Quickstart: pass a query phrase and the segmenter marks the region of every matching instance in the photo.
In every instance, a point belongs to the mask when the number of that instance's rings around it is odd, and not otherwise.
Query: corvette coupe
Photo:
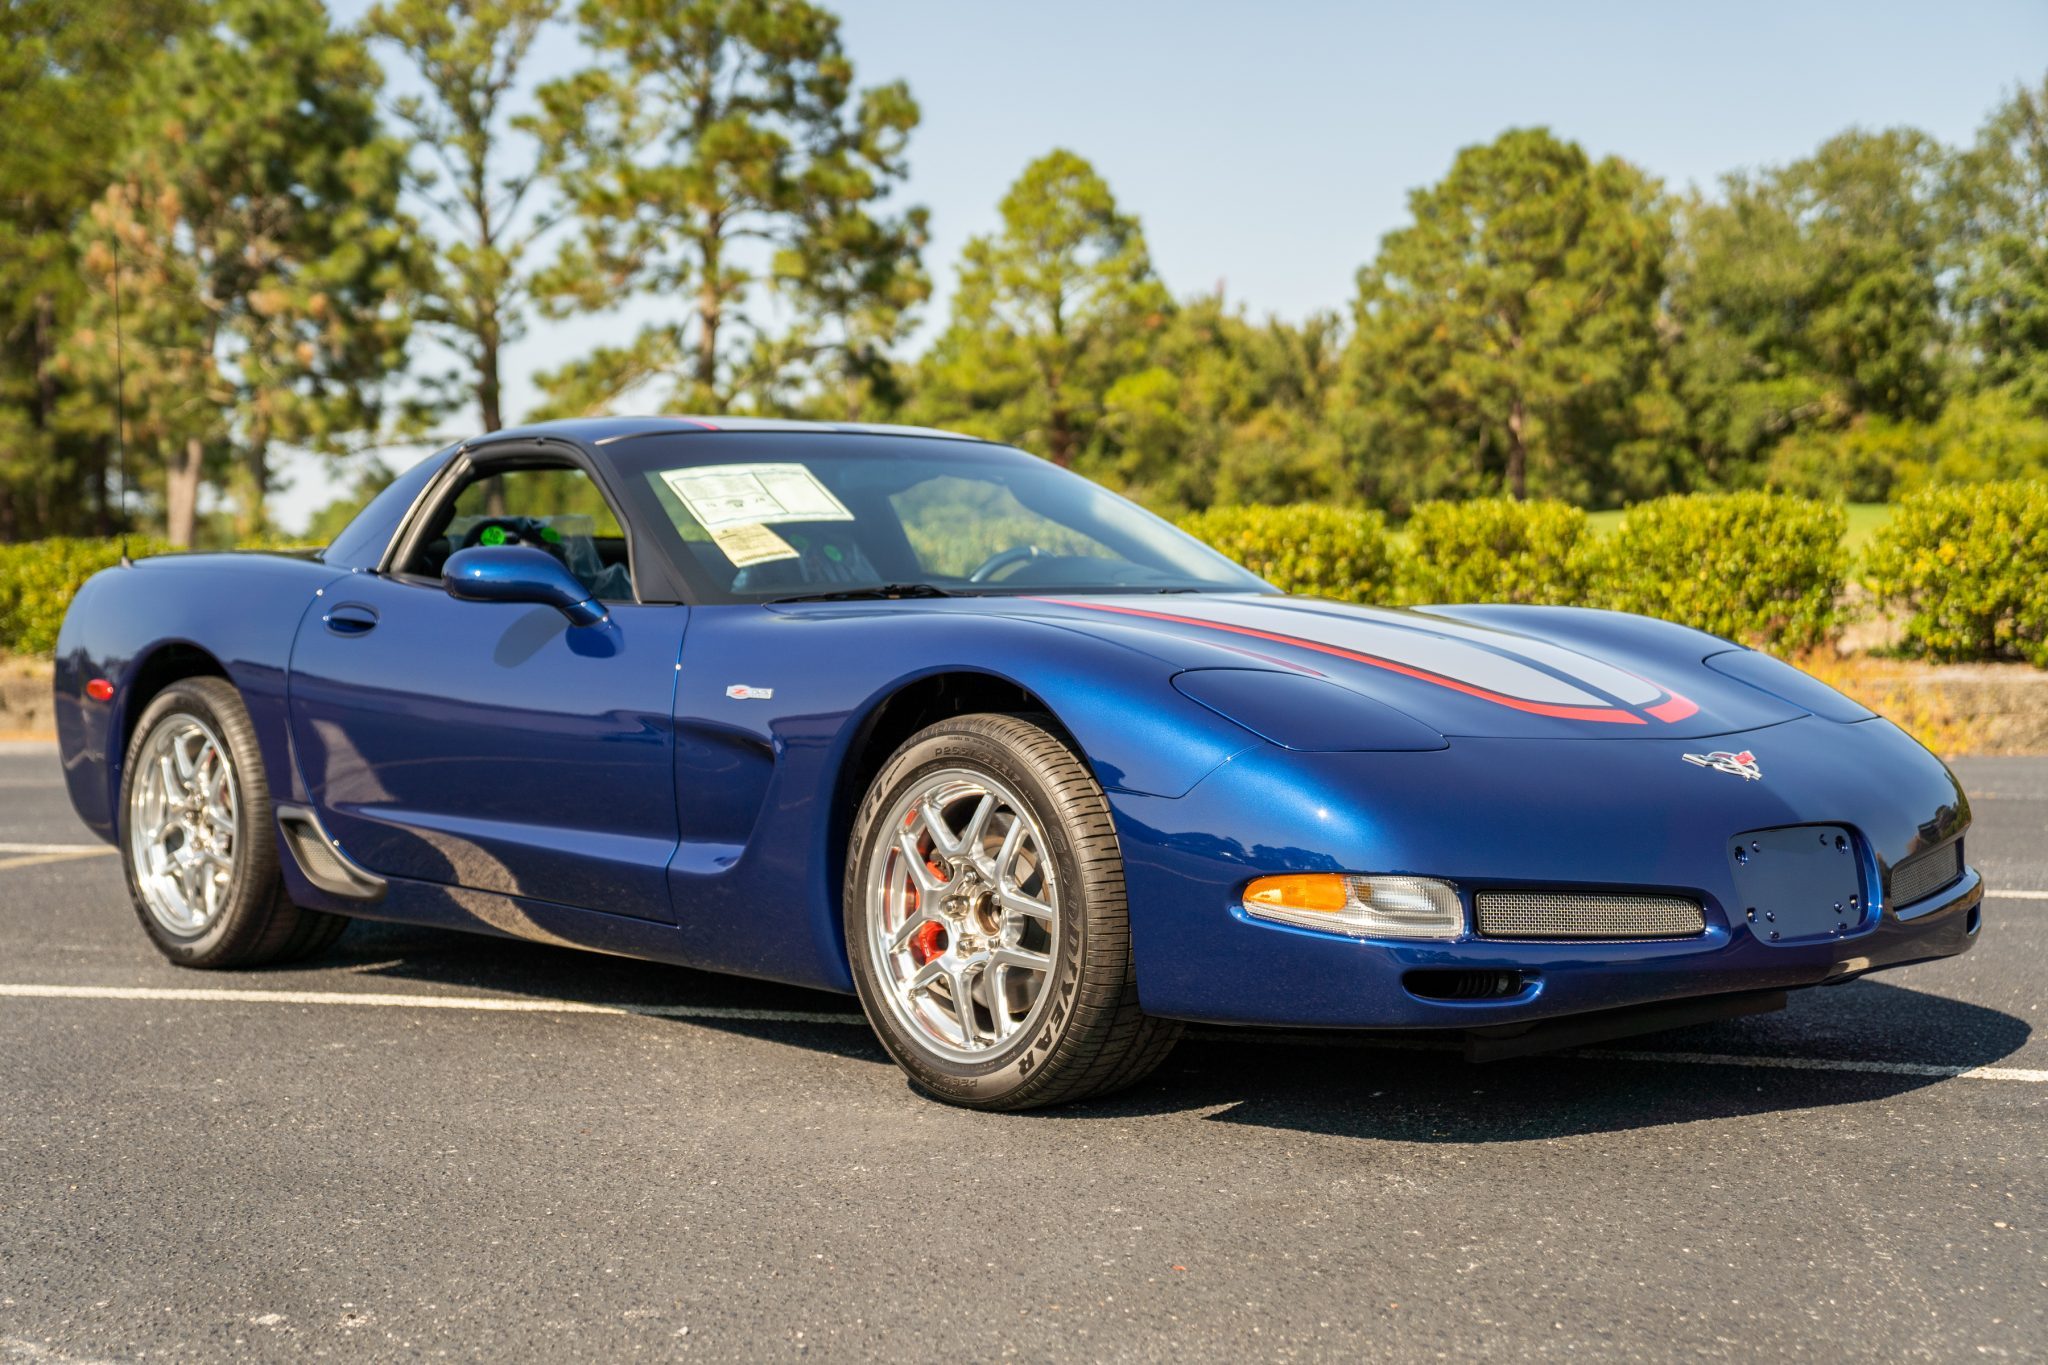
[[[162,556],[108,570],[87,582],[65,618],[55,673],[62,760],[77,813],[121,852],[141,926],[174,963],[241,968],[317,952],[356,917],[448,926],[855,993],[881,1041],[923,1092],[965,1106],[1014,1110],[1128,1086],[1160,1063],[1187,1021],[1290,1028],[1448,1031],[1481,1060],[1782,1006],[1787,991],[1967,950],[1978,933],[1982,883],[1963,855],[1970,807],[1945,765],[1890,723],[1783,662],[1678,624],[1580,608],[1480,605],[1383,610],[1288,596],[1132,504],[1025,452],[933,430],[670,417],[575,421],[495,433],[440,452],[395,480],[324,551]]]

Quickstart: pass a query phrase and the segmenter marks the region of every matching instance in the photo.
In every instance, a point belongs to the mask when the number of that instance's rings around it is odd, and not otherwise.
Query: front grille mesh
[[[1947,845],[1909,858],[1894,866],[1891,873],[1891,899],[1894,906],[1905,906],[1938,892],[1960,878],[1963,869],[1961,840],[1954,840]]]
[[[1528,939],[1662,939],[1694,936],[1704,932],[1704,914],[1698,902],[1675,896],[1565,892],[1481,892],[1476,897],[1478,931],[1484,937]]]

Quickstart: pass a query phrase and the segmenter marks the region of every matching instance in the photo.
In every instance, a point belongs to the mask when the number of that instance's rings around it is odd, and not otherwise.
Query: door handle
[[[369,607],[358,604],[341,604],[330,609],[322,619],[330,632],[344,636],[355,636],[367,633],[378,624],[378,614]]]

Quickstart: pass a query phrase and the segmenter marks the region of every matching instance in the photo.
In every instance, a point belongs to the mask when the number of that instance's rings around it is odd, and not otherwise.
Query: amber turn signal
[[[1244,911],[1257,918],[1362,937],[1445,939],[1458,937],[1464,930],[1464,908],[1455,887],[1442,881],[1406,876],[1319,873],[1278,875],[1253,880],[1241,897]]]

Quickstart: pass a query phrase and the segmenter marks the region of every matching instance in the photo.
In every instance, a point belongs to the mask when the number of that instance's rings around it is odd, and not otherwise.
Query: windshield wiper
[[[790,596],[772,599],[773,604],[838,601],[952,597],[956,594],[932,584],[919,582],[915,583],[895,583]]]

